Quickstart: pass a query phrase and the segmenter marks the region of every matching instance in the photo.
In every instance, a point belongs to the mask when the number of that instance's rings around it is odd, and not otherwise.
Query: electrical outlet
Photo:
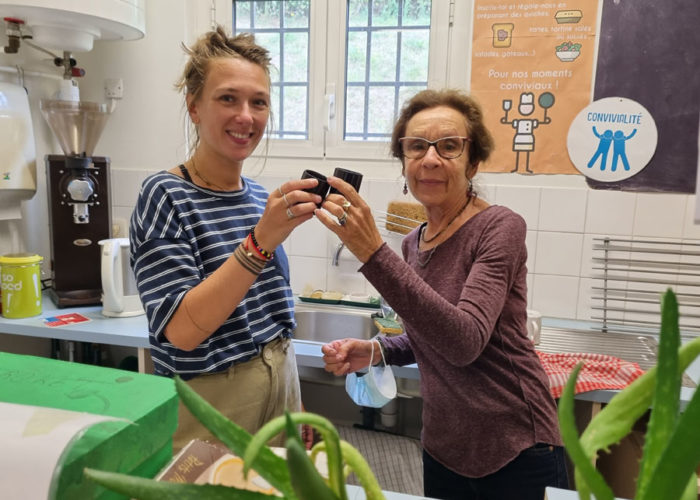
[[[126,219],[117,217],[113,219],[112,224],[112,238],[124,238],[128,237],[128,223]]]
[[[105,80],[104,87],[105,93],[105,97],[109,99],[119,99],[123,98],[123,80],[120,78],[109,78]]]

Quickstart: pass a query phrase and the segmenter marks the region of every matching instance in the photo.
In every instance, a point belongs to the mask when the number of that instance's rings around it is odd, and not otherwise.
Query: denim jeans
[[[424,494],[428,497],[447,500],[543,500],[546,486],[568,488],[564,448],[540,443],[523,451],[512,461],[496,472],[480,478],[469,478],[458,474],[448,469],[434,459],[424,449],[423,454],[424,482]]]

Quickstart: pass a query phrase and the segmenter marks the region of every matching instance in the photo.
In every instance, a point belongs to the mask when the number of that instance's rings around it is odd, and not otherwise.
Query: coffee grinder
[[[52,300],[59,307],[101,304],[101,248],[98,241],[111,238],[111,216],[109,174],[109,159],[105,157],[91,156],[103,130],[110,112],[108,105],[89,102],[44,99],[40,103],[41,111],[61,146],[64,155],[48,154],[45,159],[47,172],[51,251],[51,266],[53,286],[50,292]]]

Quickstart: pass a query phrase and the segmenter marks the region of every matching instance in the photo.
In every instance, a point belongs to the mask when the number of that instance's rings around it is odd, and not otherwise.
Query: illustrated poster
[[[567,150],[567,134],[569,126],[581,109],[590,103],[596,47],[598,0],[571,0],[556,2],[527,3],[498,0],[476,0],[474,5],[473,41],[470,90],[484,109],[486,125],[495,138],[496,148],[488,162],[480,167],[481,171],[550,174],[578,174],[569,158]]]

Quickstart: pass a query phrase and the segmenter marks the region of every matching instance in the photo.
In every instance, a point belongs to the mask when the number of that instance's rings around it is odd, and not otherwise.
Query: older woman
[[[408,234],[402,244],[403,260],[383,242],[367,205],[350,186],[335,177],[328,180],[342,195],[330,195],[323,206],[342,223],[319,210],[315,214],[364,263],[360,270],[403,319],[405,335],[372,340],[343,339],[323,346],[326,370],[340,376],[367,367],[372,349],[382,349],[388,362],[396,365],[419,364],[423,402],[423,432],[425,496],[455,499],[543,499],[545,486],[567,486],[564,455],[558,428],[555,403],[549,391],[548,380],[526,331],[526,226],[524,220],[506,207],[490,205],[473,190],[472,181],[480,163],[488,158],[494,143],[482,120],[482,112],[475,101],[459,91],[424,91],[417,94],[405,105],[392,133],[392,152],[402,163],[406,186],[425,209],[428,221]]]
[[[255,432],[270,418],[283,414],[285,409],[300,410],[300,389],[291,335],[295,325],[288,262],[281,244],[294,228],[311,218],[321,197],[302,191],[318,184],[315,179],[288,181],[269,195],[262,186],[243,174],[244,161],[252,154],[266,130],[270,113],[269,53],[249,33],[230,37],[220,28],[205,34],[187,51],[189,57],[177,87],[185,92],[186,109],[196,128],[196,142],[192,155],[179,165],[145,179],[130,224],[132,262],[140,295],[148,317],[152,355],[156,374],[167,376],[181,375],[202,396],[249,432]],[[181,405],[174,447],[178,450],[192,438],[213,439],[206,429]]]

